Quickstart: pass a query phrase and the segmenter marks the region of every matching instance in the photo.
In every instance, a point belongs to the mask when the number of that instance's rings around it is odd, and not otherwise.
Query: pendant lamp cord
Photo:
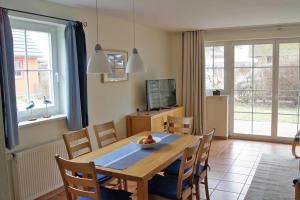
[[[99,44],[99,30],[98,17],[98,0],[96,0],[96,20],[97,26],[96,24],[97,30],[97,44]]]
[[[133,23],[133,39],[134,49],[136,47],[135,44],[135,0],[132,0],[132,9]]]

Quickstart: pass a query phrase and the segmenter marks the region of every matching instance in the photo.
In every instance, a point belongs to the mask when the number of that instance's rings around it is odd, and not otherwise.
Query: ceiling
[[[136,19],[137,23],[158,27],[170,31],[175,31],[197,29],[208,29],[223,28],[245,26],[268,25],[274,24],[295,23],[300,22],[300,0],[136,0]],[[132,0],[102,0],[98,0],[99,4],[101,2],[101,12],[114,16],[131,19],[131,10]],[[95,7],[95,0],[46,0],[49,1],[76,7]]]

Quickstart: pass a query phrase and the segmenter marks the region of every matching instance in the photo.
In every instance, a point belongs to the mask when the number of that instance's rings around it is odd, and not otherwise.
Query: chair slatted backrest
[[[88,130],[85,128],[81,129],[81,130],[70,133],[63,134],[63,138],[66,146],[69,158],[70,159],[72,159],[78,157],[78,156],[83,155],[92,151],[89,135]]]
[[[203,164],[204,164],[205,169],[208,165],[208,162],[210,150],[211,144],[215,130],[216,129],[213,129],[206,134],[204,134],[202,139],[200,143],[200,147],[199,148],[197,161],[196,168],[196,173],[199,177],[200,175],[200,165]]]
[[[168,116],[167,119],[167,131],[171,133],[191,134],[192,134],[193,128],[193,118],[191,117],[174,117]]]
[[[93,162],[87,163],[78,163],[66,160],[62,158],[58,155],[55,156],[55,157],[62,177],[66,194],[68,200],[77,199],[77,197],[86,197],[94,199],[100,199],[100,190],[99,185],[97,179],[95,165]],[[73,174],[76,174],[76,172],[81,172],[83,175],[83,177],[79,177]]]
[[[115,142],[118,141],[116,134],[116,130],[115,128],[114,121],[110,121],[102,124],[96,125],[94,125],[94,129],[95,135],[97,139],[97,141],[99,148],[106,146]]]
[[[180,198],[184,199],[189,196],[192,195],[192,187],[189,187],[183,191],[182,189],[183,181],[188,181],[189,186],[192,186],[194,171],[195,164],[197,157],[197,153],[199,148],[200,140],[198,139],[190,146],[185,149],[183,154],[180,166],[178,177],[177,188],[176,195],[179,200]]]

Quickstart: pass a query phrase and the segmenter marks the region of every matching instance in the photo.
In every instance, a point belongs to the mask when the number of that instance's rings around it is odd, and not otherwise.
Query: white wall
[[[173,76],[176,80],[176,92],[178,103],[180,106],[182,103],[182,33],[171,33],[171,46],[172,72]]]
[[[89,109],[90,133],[93,133],[91,125],[111,120],[115,120],[117,127],[118,135],[121,139],[126,136],[126,115],[135,112],[136,108],[145,109],[146,105],[145,94],[145,79],[172,78],[171,71],[171,55],[170,51],[171,43],[169,33],[155,28],[137,25],[136,40],[137,47],[144,61],[147,73],[129,74],[129,81],[114,83],[102,83],[99,76],[88,75],[88,97]],[[87,50],[89,55],[93,51],[96,40],[96,28],[95,13],[94,9],[65,7],[60,5],[36,0],[6,0],[0,2],[0,6],[17,9],[54,16],[78,20],[89,23],[86,29]],[[102,29],[100,35],[102,47],[106,49],[126,50],[130,54],[133,46],[132,31],[132,26],[131,22],[108,16],[101,15],[101,25]],[[44,123],[33,126],[24,127],[20,129],[20,145],[14,150],[19,150],[31,147],[61,138],[61,134],[67,131],[65,120],[58,120]],[[93,146],[96,144],[93,134],[91,134]]]

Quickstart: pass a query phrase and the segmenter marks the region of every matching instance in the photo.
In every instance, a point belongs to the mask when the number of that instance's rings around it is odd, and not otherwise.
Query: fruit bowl
[[[147,135],[149,136],[145,136],[137,138],[132,139],[131,142],[137,145],[142,149],[147,149],[154,148],[157,144],[161,142],[161,138],[155,137],[151,136],[153,135]]]

